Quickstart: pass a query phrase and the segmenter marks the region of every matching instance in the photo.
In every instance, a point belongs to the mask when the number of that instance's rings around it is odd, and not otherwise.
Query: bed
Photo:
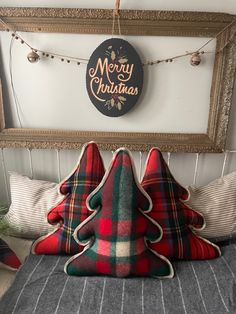
[[[125,279],[104,277],[76,277],[68,276],[63,272],[64,264],[68,257],[58,256],[37,256],[30,254],[16,276],[14,283],[0,301],[0,314],[21,313],[126,313],[209,313],[219,314],[236,312],[236,243],[222,245],[222,257],[215,260],[174,263],[177,275],[171,280],[166,279],[136,278]]]
[[[64,271],[64,266],[70,257],[63,255],[35,255],[29,252],[33,240],[22,239],[18,237],[5,236],[4,239],[18,255],[23,263],[17,273],[1,270],[1,280],[0,284],[2,297],[0,301],[0,313],[6,314],[15,313],[142,313],[219,313],[236,313],[236,243],[235,238],[227,237],[216,243],[221,247],[222,256],[216,259],[200,261],[173,261],[175,275],[173,279],[137,278],[114,278],[106,276],[68,276]],[[224,158],[221,171],[223,179],[226,166],[227,153]],[[194,168],[199,170],[197,156]],[[22,195],[18,182],[16,183]],[[233,179],[235,183],[235,171]],[[170,158],[166,161],[170,163]]]
[[[17,255],[20,259],[22,263],[24,262],[25,258],[29,255],[30,249],[32,242],[31,240],[13,237],[7,236],[3,236],[3,238],[16,253]],[[1,277],[0,286],[0,298],[5,293],[12,284],[15,278],[15,272],[8,270],[4,269],[0,269],[0,279]]]

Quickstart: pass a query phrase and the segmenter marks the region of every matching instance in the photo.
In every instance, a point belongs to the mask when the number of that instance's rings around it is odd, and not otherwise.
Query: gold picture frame
[[[209,37],[214,37],[221,32],[216,39],[216,50],[212,81],[211,85],[207,132],[198,134],[184,133],[148,133],[126,132],[99,132],[78,130],[74,131],[39,129],[5,128],[4,108],[2,98],[2,90],[0,85],[0,147],[14,148],[67,149],[79,149],[84,142],[92,140],[96,141],[102,150],[112,150],[124,146],[135,151],[147,151],[153,146],[158,146],[162,151],[177,152],[183,151],[188,152],[224,152],[230,110],[232,102],[232,96],[236,65],[236,36],[232,36],[235,32],[236,25],[232,22],[236,19],[236,15],[222,13],[200,12],[133,10],[120,10],[120,16],[123,35],[162,36]],[[0,7],[0,18],[17,31],[67,33],[100,34],[111,34],[113,11],[104,9],[45,8]],[[4,27],[0,24],[0,31],[4,31]]]

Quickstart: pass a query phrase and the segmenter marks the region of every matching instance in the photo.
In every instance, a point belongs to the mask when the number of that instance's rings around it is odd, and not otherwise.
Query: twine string
[[[118,31],[120,36],[121,36],[121,32],[120,19],[120,0],[116,0],[115,3],[115,9],[113,11],[112,29],[112,37],[114,36],[115,26],[115,22],[117,16]]]
[[[235,18],[231,23],[225,26],[221,31],[216,34],[216,36],[210,39],[197,50],[199,51],[203,49],[203,48],[216,38],[219,37],[223,32],[224,34],[224,31],[228,29],[235,24],[236,20]],[[234,37],[234,33],[233,31],[233,35]]]
[[[0,23],[4,26],[5,30],[10,31],[12,31],[12,41],[13,39],[17,39],[21,40],[21,42],[28,46],[32,51],[36,52],[45,53],[43,54],[53,55],[54,57],[61,58],[66,58],[72,61],[78,62],[81,63],[86,64],[88,63],[88,59],[81,58],[77,57],[61,55],[62,54],[53,53],[41,50],[33,47],[23,39],[19,33],[8,24],[0,17]]]

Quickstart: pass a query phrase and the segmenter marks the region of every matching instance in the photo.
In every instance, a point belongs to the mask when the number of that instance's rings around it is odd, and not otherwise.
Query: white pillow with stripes
[[[233,172],[223,177],[213,181],[207,185],[202,187],[189,187],[190,194],[190,198],[186,203],[193,209],[202,213],[206,222],[206,226],[202,231],[196,230],[197,234],[205,238],[211,239],[217,241],[224,240],[228,239],[232,237],[236,237],[236,172]]]
[[[25,176],[13,172],[9,172],[10,176],[10,181],[11,203],[8,213],[3,218],[10,226],[10,235],[26,238],[35,239],[50,232],[55,229],[55,226],[50,225],[47,221],[47,212],[64,198],[58,191],[58,184],[40,180],[33,180]]]

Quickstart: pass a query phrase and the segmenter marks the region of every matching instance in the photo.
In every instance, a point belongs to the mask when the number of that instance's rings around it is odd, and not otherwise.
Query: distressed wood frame
[[[153,146],[158,146],[162,151],[177,152],[181,151],[190,152],[224,152],[230,110],[232,101],[232,96],[236,65],[236,36],[231,37],[235,31],[235,24],[230,24],[236,19],[236,15],[222,13],[200,12],[121,10],[120,15],[122,23],[122,34],[127,35],[169,36],[214,37],[229,24],[230,26],[217,37],[216,50],[218,51],[224,47],[221,52],[215,54],[215,58],[210,97],[210,108],[208,118],[208,126],[206,134],[166,133],[105,132],[89,132],[81,130],[73,131],[37,129],[6,128],[4,115],[1,85],[0,89],[0,147],[59,149],[79,149],[83,143],[92,140],[96,141],[102,149],[111,150],[124,146],[132,150],[146,151]],[[82,33],[91,34],[110,34],[113,10],[93,9],[47,8],[14,8],[0,7],[0,17],[16,31],[37,32]],[[5,30],[0,24],[0,32]],[[233,39],[225,46],[229,38]]]

